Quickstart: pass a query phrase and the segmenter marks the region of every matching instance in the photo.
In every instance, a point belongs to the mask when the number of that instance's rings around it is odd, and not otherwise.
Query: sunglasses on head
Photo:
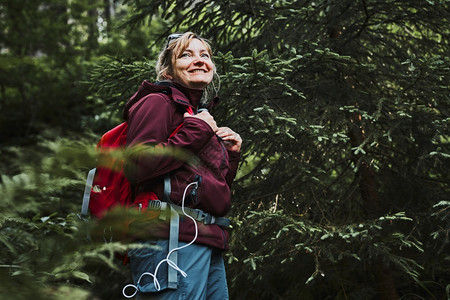
[[[178,33],[173,33],[175,34],[170,34],[167,38],[167,40],[165,48],[167,49],[168,45],[169,47],[170,42],[179,38],[184,34]]]

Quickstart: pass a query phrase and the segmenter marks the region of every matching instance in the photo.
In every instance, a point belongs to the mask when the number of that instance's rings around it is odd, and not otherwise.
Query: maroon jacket
[[[125,172],[130,182],[138,187],[138,192],[154,191],[159,199],[163,199],[164,187],[164,176],[169,173],[171,180],[171,189],[170,200],[176,204],[180,204],[186,187],[190,183],[196,181],[200,183],[196,192],[193,185],[187,192],[185,203],[189,207],[198,208],[215,216],[222,217],[230,210],[230,187],[236,173],[240,156],[238,152],[227,151],[222,140],[218,137],[207,123],[197,118],[184,118],[183,114],[187,111],[187,107],[191,107],[196,113],[203,91],[193,90],[178,85],[166,84],[153,84],[145,80],[137,91],[125,106],[124,117],[128,121],[127,146],[142,144],[151,145],[168,150],[176,150],[175,155],[158,156],[152,155],[138,154],[133,162],[125,164]],[[228,249],[228,232],[217,225],[206,225],[198,223],[199,233],[196,243],[204,244],[225,250]],[[195,234],[193,221],[187,218],[180,218],[179,241],[190,242]],[[171,134],[181,125],[178,131],[172,137]],[[162,237],[168,237],[167,230]],[[180,153],[184,159],[177,158]]]

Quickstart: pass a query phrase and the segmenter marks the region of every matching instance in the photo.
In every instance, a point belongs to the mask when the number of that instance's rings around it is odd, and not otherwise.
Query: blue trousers
[[[160,290],[158,291],[154,283],[154,278],[150,275],[141,276],[143,273],[148,272],[154,275],[155,269],[160,261],[167,257],[168,249],[168,240],[159,240],[143,243],[147,247],[133,249],[129,250],[131,272],[135,286],[138,288],[137,299],[149,299],[180,300],[184,299],[193,300],[225,300],[229,299],[224,262],[220,251],[207,246],[197,244],[193,244],[182,249],[178,250],[178,267],[188,275],[184,278],[179,271],[177,275],[178,285],[178,289],[167,289],[168,265],[165,261],[159,267],[156,276],[159,284]],[[179,242],[179,247],[187,244]]]

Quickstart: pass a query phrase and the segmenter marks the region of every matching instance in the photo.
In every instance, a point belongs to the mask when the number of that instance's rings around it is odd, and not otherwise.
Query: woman
[[[133,158],[132,162],[125,165],[126,176],[136,187],[137,193],[135,204],[161,209],[161,214],[170,207],[170,226],[151,234],[160,238],[146,243],[157,247],[143,247],[129,251],[134,284],[124,287],[124,296],[128,287],[135,287],[139,297],[150,297],[154,299],[228,299],[224,263],[220,252],[228,249],[228,234],[224,217],[230,207],[230,186],[236,174],[242,141],[239,135],[228,127],[219,127],[209,111],[217,101],[209,101],[208,110],[198,110],[204,106],[207,87],[212,84],[216,70],[211,58],[212,52],[209,43],[192,32],[170,35],[158,59],[156,69],[159,82],[154,84],[144,81],[125,107],[124,116],[128,123],[127,146],[146,145],[152,146],[159,153],[182,153],[183,160],[178,155],[154,156],[139,152]],[[178,233],[175,247],[171,244]],[[149,201],[156,198],[164,202]]]

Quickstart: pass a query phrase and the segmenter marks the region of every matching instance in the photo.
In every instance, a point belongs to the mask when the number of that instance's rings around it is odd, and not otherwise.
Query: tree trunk
[[[370,164],[362,154],[354,154],[353,159],[354,163],[358,166],[357,176],[359,176],[359,187],[367,218],[374,218],[382,214],[382,210],[377,191],[377,185],[373,170]],[[376,276],[378,291],[380,300],[395,300],[399,299],[394,280],[390,270],[379,258],[372,267]],[[349,115],[349,136],[352,148],[358,147],[366,140],[365,132],[362,126],[362,115],[356,112]],[[339,24],[339,17],[340,13],[330,0],[326,13],[328,20],[328,35],[331,41],[337,41],[342,33]],[[342,87],[354,89],[351,76],[346,76],[349,74],[342,74],[349,87]],[[339,54],[343,55],[339,45],[335,43]],[[358,108],[358,102],[354,105]]]
[[[370,218],[374,218],[379,217],[382,212],[377,190],[377,185],[373,169],[361,154],[355,154],[353,160],[358,166],[359,186],[367,217]],[[372,267],[375,271],[375,275],[377,279],[377,284],[380,300],[395,300],[400,299],[395,287],[395,283],[390,269],[379,259]],[[362,116],[358,113],[352,113],[350,117],[349,135],[352,148],[361,146],[366,137],[361,122]]]

